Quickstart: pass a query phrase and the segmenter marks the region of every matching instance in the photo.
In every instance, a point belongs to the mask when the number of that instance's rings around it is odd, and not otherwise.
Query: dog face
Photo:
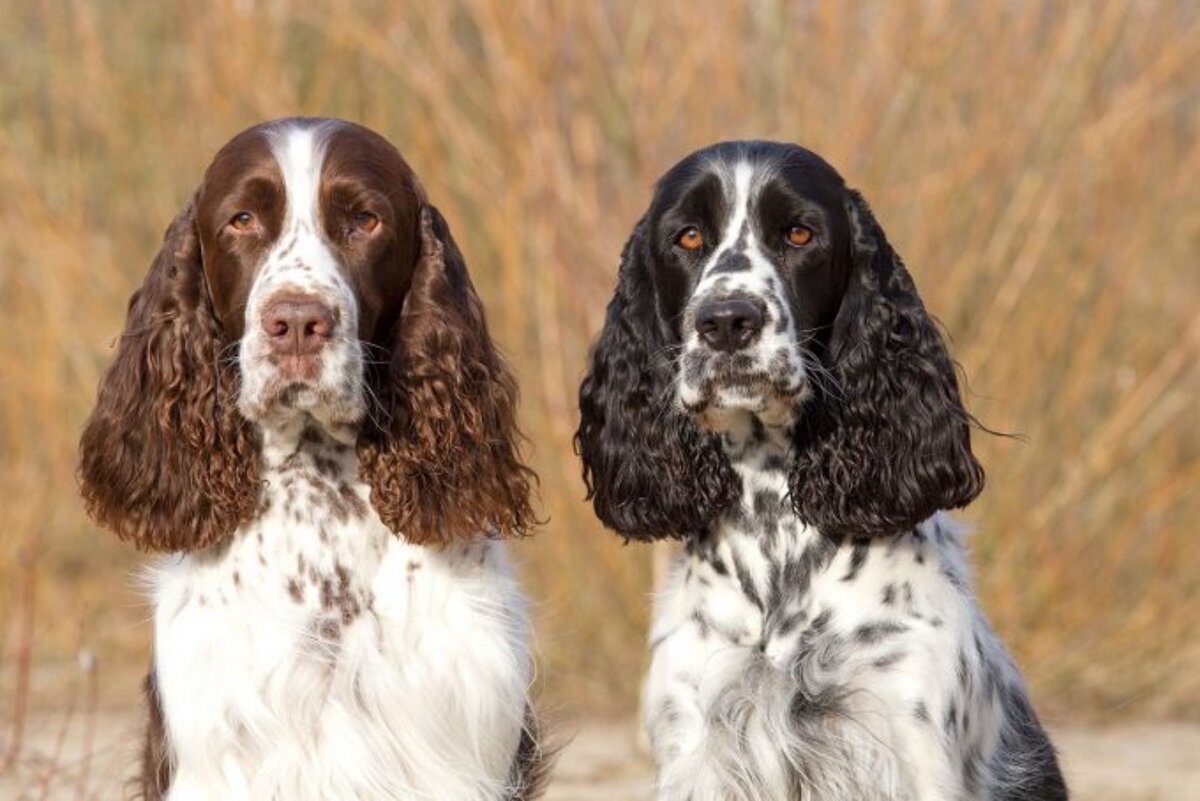
[[[702,537],[716,517],[737,499],[741,485],[722,435],[734,428],[773,427],[789,447],[773,461],[786,463],[791,503],[799,518],[833,536],[882,536],[906,530],[938,510],[963,506],[981,490],[984,476],[970,449],[969,416],[961,406],[953,362],[908,273],[863,199],[820,157],[793,144],[730,141],[693,153],[665,174],[623,252],[618,283],[580,391],[581,422],[576,439],[590,496],[600,519],[627,538]]]
[[[647,219],[651,240],[657,251],[651,267],[663,319],[679,322],[675,333],[682,348],[675,394],[680,407],[717,431],[732,412],[747,411],[774,425],[788,422],[811,392],[812,375],[821,371],[820,355],[850,274],[849,231],[841,179],[822,159],[797,147],[786,151],[762,143],[738,147],[719,147],[690,156],[663,177]]]

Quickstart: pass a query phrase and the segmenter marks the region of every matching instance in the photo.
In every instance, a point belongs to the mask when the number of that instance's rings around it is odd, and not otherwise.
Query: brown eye
[[[813,234],[811,230],[803,226],[792,226],[787,233],[787,241],[790,246],[795,247],[802,247],[806,245],[811,241]]]
[[[692,251],[699,250],[704,244],[704,238],[698,228],[694,227],[688,227],[677,237],[677,244],[686,250]]]
[[[247,211],[240,211],[233,216],[229,221],[229,225],[236,230],[244,232],[252,230],[255,225],[255,218],[253,214]]]
[[[367,234],[373,233],[377,229],[380,224],[378,216],[371,212],[367,211],[358,211],[353,214],[351,218],[354,230],[360,232]]]

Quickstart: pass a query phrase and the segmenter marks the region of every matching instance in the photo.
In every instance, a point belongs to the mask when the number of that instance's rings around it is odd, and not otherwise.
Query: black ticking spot
[[[863,644],[873,644],[878,643],[889,637],[902,633],[909,629],[906,625],[892,621],[880,621],[861,625],[854,632],[854,636],[857,641]]]
[[[754,582],[753,576],[748,568],[734,554],[732,557],[734,572],[739,583],[742,592],[761,612],[764,608],[763,600]]]
[[[896,589],[894,585],[889,583],[883,588],[882,597],[882,603],[889,606],[894,605],[896,600]]]
[[[869,540],[863,539],[854,539],[849,566],[847,573],[840,580],[846,582],[853,581],[857,576],[861,569],[865,564],[869,554],[870,544]]]
[[[699,635],[702,640],[707,640],[710,634],[711,626],[708,620],[701,610],[694,610],[691,616],[692,621],[694,622],[698,630]]]
[[[809,628],[812,633],[818,634],[826,630],[832,620],[833,614],[831,609],[825,609],[819,613],[813,620]]]
[[[815,693],[797,692],[793,697],[789,707],[789,711],[793,719],[797,720],[829,718],[840,713],[840,705],[837,694],[832,690],[825,690]]]
[[[872,664],[876,669],[885,670],[893,666],[902,660],[905,656],[905,652],[901,651],[895,651],[884,655],[874,660]]]
[[[786,637],[792,632],[804,624],[807,620],[807,613],[803,611],[799,611],[794,614],[784,614],[771,628],[770,636],[775,637]]]
[[[943,723],[943,727],[947,734],[953,734],[957,727],[958,717],[958,710],[956,701],[952,700],[949,705]]]
[[[978,745],[970,745],[965,750],[961,769],[964,788],[968,797],[975,797],[980,789],[980,784],[982,765],[983,760]],[[964,711],[964,725],[965,723],[966,715]]]
[[[914,717],[918,720],[924,722],[930,722],[930,717],[927,706],[924,701],[918,701],[914,709]]]
[[[943,576],[953,587],[961,592],[965,591],[965,587],[962,578],[954,571],[948,567],[943,567],[941,572]]]

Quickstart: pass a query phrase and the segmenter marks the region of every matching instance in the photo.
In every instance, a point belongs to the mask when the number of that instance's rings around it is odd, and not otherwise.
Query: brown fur
[[[158,551],[196,550],[220,543],[253,515],[258,491],[258,445],[251,427],[236,413],[239,380],[236,368],[222,361],[225,340],[212,310],[201,267],[193,203],[189,203],[168,229],[141,289],[133,295],[116,357],[102,379],[95,408],[87,422],[81,440],[80,485],[87,510],[95,520],[142,549]]]
[[[164,720],[154,673],[152,669],[144,681],[144,689],[148,710],[148,718],[143,749],[143,755],[140,775],[135,781],[135,797],[144,801],[160,801],[166,794],[172,779],[173,767],[168,747]]]
[[[358,126],[341,123],[323,179],[335,188],[321,195],[331,221],[339,192],[355,186],[385,186],[393,238],[367,252],[337,244],[364,308],[365,335],[391,350],[389,365],[369,367],[367,379],[377,403],[360,435],[361,476],[372,488],[371,500],[385,525],[417,544],[439,544],[464,536],[525,534],[534,521],[529,498],[534,475],[519,459],[515,380],[488,335],[482,307],[448,228],[397,151],[381,137]],[[253,516],[260,487],[257,434],[235,409],[239,383],[235,345],[243,326],[239,317],[252,280],[254,253],[223,253],[212,226],[224,223],[220,199],[246,173],[267,176],[261,186],[283,191],[257,128],[235,137],[216,157],[199,191],[200,220],[193,200],[173,222],[141,288],[133,297],[115,360],[101,382],[97,403],[82,435],[80,477],[86,508],[96,521],[148,551],[190,551],[217,545]],[[261,199],[269,233],[278,229],[274,216],[282,200]],[[222,302],[217,309],[210,288]]]
[[[474,290],[461,255],[442,216],[428,204],[419,212],[420,252],[399,321],[386,374],[374,382],[381,407],[370,415],[377,423],[364,432],[360,440],[361,475],[372,487],[372,500],[384,523],[414,543],[431,544],[484,532],[494,536],[525,533],[534,521],[528,495],[535,475],[520,462],[516,446],[520,436],[515,417],[517,391],[514,378],[489,337],[481,303]]]

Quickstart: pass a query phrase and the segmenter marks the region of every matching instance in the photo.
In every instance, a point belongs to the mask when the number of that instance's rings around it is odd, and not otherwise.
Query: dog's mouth
[[[253,421],[264,424],[302,417],[308,417],[339,426],[359,423],[366,413],[362,369],[352,360],[337,360],[339,364],[322,363],[323,359],[316,359],[301,370],[288,369],[283,365],[273,365],[260,385],[243,390],[240,405],[243,415]]]
[[[732,413],[742,412],[751,414],[770,424],[785,424],[793,418],[796,410],[810,394],[806,373],[799,356],[781,348],[766,359],[762,353],[740,351],[732,353],[714,352],[704,348],[693,348],[684,353],[678,388],[678,401],[685,411],[696,416],[708,428],[721,429],[720,421]]]

